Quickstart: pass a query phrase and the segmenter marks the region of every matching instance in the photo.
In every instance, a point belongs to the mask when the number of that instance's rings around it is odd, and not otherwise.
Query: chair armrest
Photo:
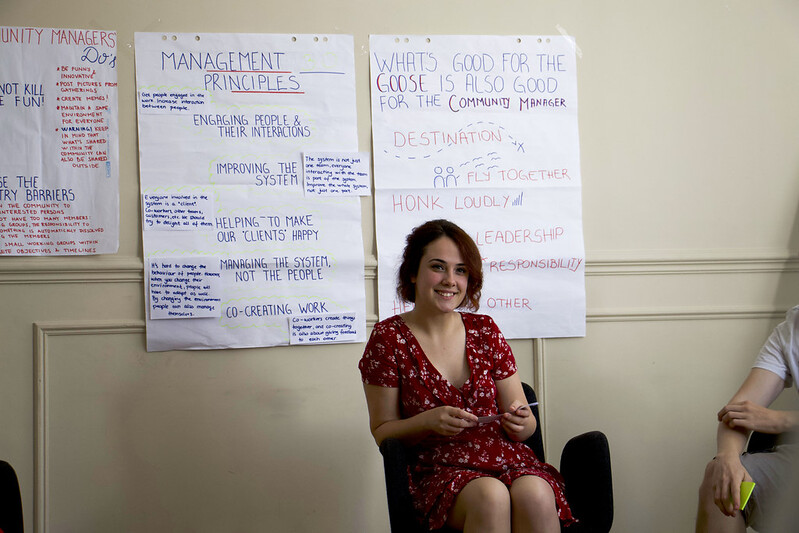
[[[561,455],[560,471],[565,481],[567,499],[574,515],[582,523],[574,531],[605,533],[609,532],[613,521],[613,493],[610,454],[608,440],[604,433],[597,431],[592,431],[572,438],[565,445]]]

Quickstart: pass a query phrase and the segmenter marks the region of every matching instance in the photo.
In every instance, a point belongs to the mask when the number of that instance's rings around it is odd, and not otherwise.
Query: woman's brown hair
[[[478,247],[470,236],[462,228],[447,220],[440,219],[427,222],[413,229],[406,239],[406,244],[398,274],[397,294],[401,300],[415,303],[415,285],[411,279],[418,275],[420,263],[426,247],[432,242],[442,237],[448,237],[455,243],[459,250],[468,273],[468,279],[466,295],[460,306],[475,311],[479,310],[479,303],[483,281],[482,260]]]

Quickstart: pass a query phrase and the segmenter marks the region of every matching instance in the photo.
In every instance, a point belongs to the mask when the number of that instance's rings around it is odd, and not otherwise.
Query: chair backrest
[[[531,448],[541,462],[547,461],[544,454],[542,433],[538,405],[531,407],[537,423],[536,429],[532,436],[525,441],[525,444]],[[521,383],[528,403],[532,403],[538,401],[534,390],[531,386],[524,382]]]
[[[21,495],[17,476],[12,466],[8,463],[4,461],[0,461],[0,529],[4,533],[23,533],[23,520]]]

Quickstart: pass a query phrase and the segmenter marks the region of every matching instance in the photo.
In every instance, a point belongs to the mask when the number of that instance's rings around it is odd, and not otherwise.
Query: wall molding
[[[586,258],[586,276],[621,275],[703,274],[748,273],[770,273],[799,272],[799,256],[794,252],[777,252],[766,250],[717,250],[705,252],[697,251],[682,251],[678,250],[666,251],[637,250],[635,251],[597,252]]]
[[[721,251],[699,255],[695,252],[673,252],[656,254],[644,251],[639,252],[594,253],[594,257],[585,259],[585,277],[691,274],[763,274],[799,272],[799,255],[780,254],[771,252],[749,253],[736,253]],[[0,284],[75,283],[142,283],[144,263],[140,257],[99,256],[95,257],[46,257],[26,258],[8,257],[0,261]],[[373,282],[377,279],[378,263],[374,256],[367,256],[364,266],[364,277],[367,282]]]
[[[0,285],[4,284],[95,283],[144,283],[144,264],[142,259],[137,257],[101,257],[96,259],[78,258],[55,258],[48,257],[19,259],[15,258],[5,258],[0,263]],[[374,281],[377,277],[377,261],[366,261],[364,275],[366,281]]]
[[[48,424],[49,420],[48,405],[48,363],[50,342],[53,338],[66,336],[125,335],[131,334],[140,335],[145,333],[145,322],[141,320],[108,320],[106,321],[38,322],[33,324],[34,390],[34,522],[33,532],[38,533],[45,533],[49,530],[48,517],[49,484],[48,475]]]
[[[6,258],[0,262],[0,284],[47,284],[92,283],[143,283],[143,263],[141,259],[136,257],[123,258],[112,256],[102,256],[94,259],[80,258],[62,258],[54,259],[49,257],[17,259],[13,258]]]
[[[605,322],[664,321],[754,319],[774,319],[784,317],[787,310],[773,307],[764,307],[750,306],[737,308],[727,307],[713,307],[699,308],[691,307],[673,309],[655,308],[639,308],[608,310],[594,310],[587,313],[586,321],[590,323]]]

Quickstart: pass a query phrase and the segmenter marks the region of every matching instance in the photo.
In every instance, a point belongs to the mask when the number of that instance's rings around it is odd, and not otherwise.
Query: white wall
[[[604,429],[612,443],[617,533],[690,531],[701,469],[713,452],[716,410],[734,391],[768,332],[788,307],[799,302],[799,149],[799,3],[788,0],[755,3],[741,0],[671,1],[444,0],[295,2],[182,0],[95,1],[5,0],[0,3],[0,25],[105,29],[118,31],[121,229],[119,254],[97,257],[0,259],[0,429],[0,456],[16,466],[22,486],[26,525],[30,531],[306,532],[388,531],[380,456],[371,439],[357,368],[361,345],[148,354],[144,348],[142,265],[139,214],[133,35],[134,31],[348,33],[355,37],[360,150],[370,150],[368,34],[571,34],[579,45],[578,78],[587,274],[588,325],[586,338],[512,342],[524,379],[535,383],[542,398],[548,454],[554,464],[566,438],[589,429]],[[374,321],[375,251],[370,200],[363,201],[368,312]]]

